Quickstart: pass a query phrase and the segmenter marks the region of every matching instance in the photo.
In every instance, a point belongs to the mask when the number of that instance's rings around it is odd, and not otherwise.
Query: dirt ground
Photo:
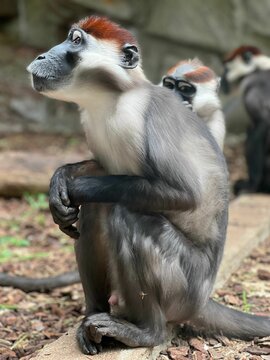
[[[0,271],[12,274],[39,277],[58,274],[76,268],[73,250],[73,240],[62,234],[52,220],[48,208],[47,196],[43,194],[32,196],[26,193],[22,199],[8,199],[0,198]],[[76,323],[83,314],[83,294],[80,284],[75,285],[55,290],[47,294],[32,292],[27,294],[19,290],[6,287],[0,288],[0,360],[28,359],[45,344],[54,340]],[[270,256],[270,238],[264,243],[244,263],[240,270],[232,276],[226,287],[216,293],[215,297],[220,301],[246,311],[251,311],[255,313],[270,313],[270,276],[269,272]],[[187,337],[181,333],[181,337],[175,339],[172,348],[160,355],[160,359],[170,359],[174,360],[189,359],[270,359],[270,338],[259,344],[231,341],[227,339],[205,339]],[[35,136],[31,135],[27,136],[16,135],[0,138],[0,151],[11,149],[35,151],[35,149],[42,149],[47,153],[54,153],[58,151],[76,151],[87,155],[86,142],[79,137],[73,138],[59,138],[59,136]],[[243,157],[243,145],[235,147],[226,147],[225,152],[227,159],[232,182],[245,175],[245,169]]]

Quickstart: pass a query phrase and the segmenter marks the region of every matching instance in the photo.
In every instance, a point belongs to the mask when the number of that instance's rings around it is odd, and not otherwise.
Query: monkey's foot
[[[97,353],[99,351],[98,346],[101,343],[103,336],[114,338],[116,340],[121,342],[126,345],[131,347],[152,346],[156,344],[154,337],[148,331],[141,329],[134,325],[122,319],[116,318],[107,313],[98,313],[86,317],[82,323],[77,334],[78,343],[82,351],[89,354],[95,354],[93,348],[96,346]],[[89,350],[87,353],[85,349]]]

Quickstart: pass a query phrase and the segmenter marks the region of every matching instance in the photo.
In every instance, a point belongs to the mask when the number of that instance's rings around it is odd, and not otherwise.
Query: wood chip
[[[218,340],[213,338],[211,338],[207,339],[207,340],[210,346],[214,346],[219,344],[219,341]]]
[[[206,344],[202,341],[196,338],[192,338],[188,340],[190,347],[191,345],[194,349],[204,353],[206,353],[208,348]]]
[[[244,351],[249,353],[253,355],[270,355],[270,348],[264,347],[253,346],[245,348],[243,350],[244,353]]]
[[[7,347],[8,348],[12,346],[12,342],[9,341],[4,339],[0,339],[0,347]]]
[[[270,264],[270,256],[265,256],[259,259],[260,264],[261,263],[266,264]]]
[[[261,344],[270,343],[270,336],[266,336],[268,337],[258,338],[256,338],[254,342],[258,344]]]
[[[192,355],[192,359],[195,360],[207,360],[207,354],[205,353],[201,353],[203,352],[197,351],[195,350]]]
[[[219,351],[214,349],[209,349],[209,352],[214,360],[224,359],[222,358],[224,358],[223,354]]]
[[[186,346],[183,346],[179,347],[172,347],[168,349],[168,352],[171,358],[171,359],[176,360],[180,360],[180,359],[185,357],[188,356],[189,349],[190,348]]]
[[[17,359],[17,355],[16,352],[10,349],[2,348],[0,347],[1,360],[3,359],[4,360]]]
[[[242,305],[242,301],[236,296],[232,295],[226,295],[225,294],[224,299],[227,304],[234,305],[238,305],[236,306]]]
[[[257,274],[259,279],[262,280],[268,280],[266,281],[270,280],[270,272],[266,270],[262,269],[258,269],[258,270]]]
[[[168,356],[164,355],[165,354],[160,354],[157,358],[156,360],[169,360]]]
[[[223,336],[216,336],[216,339],[224,346],[230,346],[231,342],[227,337]]]

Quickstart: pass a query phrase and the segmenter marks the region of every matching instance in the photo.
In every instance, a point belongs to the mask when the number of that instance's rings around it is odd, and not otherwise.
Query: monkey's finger
[[[63,216],[60,214],[56,212],[53,212],[52,215],[55,222],[59,225],[67,225],[65,226],[71,225],[77,221],[78,221],[78,213],[67,215],[69,216]]]
[[[91,340],[98,344],[101,343],[102,339],[102,335],[99,332],[97,327],[95,326],[90,325],[89,327],[89,331]]]
[[[67,227],[65,227],[59,226],[59,229],[64,233],[70,237],[74,239],[78,239],[80,236],[80,234],[76,227],[72,225],[71,225]]]
[[[78,215],[72,215],[68,217],[64,217],[55,212],[52,212],[52,216],[55,223],[60,226],[63,227],[67,227],[77,222],[78,220]]]
[[[87,355],[94,355],[98,353],[98,350],[95,344],[93,344],[91,340],[88,338],[87,333],[84,332],[81,339],[79,339],[79,344],[82,349],[83,353]]]
[[[58,200],[56,200],[49,203],[51,212],[56,212],[62,215],[63,216],[67,216],[71,214],[74,214],[79,212],[79,208],[77,207],[68,207],[62,204],[62,202]]]
[[[95,340],[94,341],[98,343],[98,341],[96,340],[102,339],[103,336],[114,337],[116,337],[118,334],[118,330],[117,326],[110,326],[112,325],[107,326],[104,324],[99,324],[98,328],[97,328],[95,336]]]
[[[97,353],[102,352],[103,349],[101,344],[99,343],[95,344],[95,345],[98,351],[99,352]]]
[[[70,205],[70,200],[68,194],[67,187],[63,188],[62,188],[59,194],[63,205],[65,205],[67,207],[71,206]]]
[[[51,213],[54,220],[56,224],[61,225],[59,224],[64,225],[64,224],[68,225],[72,224],[78,220],[79,211],[68,215],[64,215],[60,213],[56,210],[55,209],[51,209]]]
[[[57,225],[62,228],[66,228],[74,224],[78,221],[78,218],[70,221],[62,221],[56,218],[53,218],[54,221],[56,225]]]

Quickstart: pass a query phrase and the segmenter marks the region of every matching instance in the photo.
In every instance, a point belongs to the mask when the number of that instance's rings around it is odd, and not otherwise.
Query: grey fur
[[[241,323],[232,323],[230,309],[222,310],[221,325],[208,318],[211,308],[216,309],[209,298],[220,262],[225,241],[228,215],[228,177],[226,165],[221,151],[204,122],[182,104],[177,96],[166,89],[150,84],[143,75],[139,67],[127,71],[118,66],[114,55],[114,63],[110,68],[106,57],[104,72],[100,73],[100,66],[91,61],[91,49],[87,49],[92,69],[97,66],[99,72],[94,81],[102,80],[94,89],[76,88],[76,81],[66,88],[59,90],[60,96],[51,91],[49,96],[77,102],[83,109],[83,122],[88,140],[95,157],[104,169],[103,173],[83,171],[75,164],[71,171],[59,170],[51,181],[50,204],[56,222],[65,228],[65,223],[69,227],[77,212],[72,210],[72,215],[66,213],[70,206],[82,205],[79,225],[80,237],[75,247],[78,265],[85,293],[87,313],[78,330],[77,339],[81,350],[88,354],[94,354],[100,350],[100,344],[107,335],[129,346],[153,346],[165,340],[167,323],[179,323],[190,320],[222,331],[223,326],[230,335],[246,334]],[[117,310],[109,313],[108,301],[113,291],[118,295]],[[260,335],[270,335],[270,325],[263,319],[256,319],[261,325]],[[85,71],[86,61],[83,70],[80,63],[73,71],[74,78],[81,80],[80,71]],[[247,335],[256,337],[258,328],[254,326]],[[116,79],[108,91],[105,83]],[[98,59],[104,47],[98,47]]]

